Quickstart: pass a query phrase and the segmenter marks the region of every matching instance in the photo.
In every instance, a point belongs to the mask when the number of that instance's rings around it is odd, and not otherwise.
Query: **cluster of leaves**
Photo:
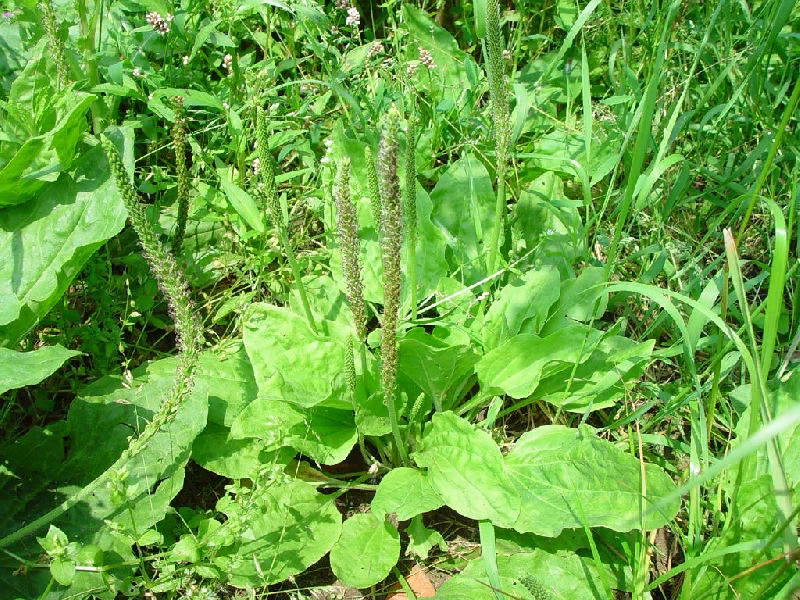
[[[612,39],[611,11],[559,1],[553,29],[532,54],[521,36],[528,14],[506,14],[517,21],[516,52],[506,66],[514,105],[508,126],[513,172],[497,165],[492,133],[499,125],[485,99],[491,83],[476,57],[483,26],[459,21],[457,39],[417,7],[390,5],[361,29],[341,6],[327,11],[312,2],[221,2],[171,11],[155,2],[111,4],[109,29],[95,36],[104,3],[77,11],[82,33],[75,41],[66,27],[67,84],[27,8],[13,25],[18,43],[4,70],[3,137],[0,139],[0,246],[12,260],[0,264],[0,393],[36,384],[80,352],[55,345],[19,352],[101,245],[124,230],[126,210],[99,141],[101,133],[122,149],[125,168],[156,203],[146,208],[153,227],[172,237],[182,216],[171,162],[168,127],[179,117],[167,99],[181,97],[187,110],[191,210],[180,255],[184,272],[196,291],[231,278],[240,280],[208,311],[212,323],[227,326],[226,338],[200,355],[190,394],[142,449],[120,463],[132,440],[145,431],[173,387],[180,358],[161,358],[120,376],[108,374],[80,389],[64,419],[33,427],[0,450],[0,583],[20,598],[180,593],[203,581],[248,588],[280,583],[304,571],[328,553],[332,572],[349,587],[367,588],[385,580],[405,552],[425,561],[434,548],[447,549],[441,533],[426,526],[424,517],[444,506],[477,523],[483,556],[469,561],[437,594],[443,598],[493,598],[497,591],[523,598],[612,598],[613,589],[643,596],[685,570],[684,598],[786,593],[794,575],[777,557],[797,555],[793,507],[800,465],[783,452],[797,442],[799,376],[770,369],[776,339],[799,314],[784,307],[788,239],[782,209],[772,201],[774,247],[765,316],[749,308],[746,293],[765,279],[759,273],[744,284],[734,244],[727,245],[738,302],[729,308],[733,319],[749,327],[750,347],[718,317],[727,309],[727,273],[720,255],[686,282],[673,247],[629,248],[649,218],[662,227],[674,214],[738,188],[742,200],[755,199],[764,180],[741,179],[757,161],[792,168],[776,158],[779,140],[767,138],[731,169],[713,158],[695,170],[684,155],[666,153],[679,134],[684,152],[719,154],[725,114],[748,103],[765,125],[776,120],[762,111],[759,93],[790,115],[798,86],[790,39],[780,33],[799,17],[777,2],[731,101],[715,105],[730,69],[710,77],[718,61],[708,40],[720,11],[702,16],[708,24],[695,48],[682,51],[706,68],[698,85],[685,87],[681,98],[655,100],[678,2],[643,23],[641,45],[625,46],[585,35],[579,53],[572,46],[590,18]],[[341,250],[337,245],[333,165],[351,163],[365,302],[379,316],[385,301],[379,223],[376,222],[367,156],[376,155],[379,126],[392,105],[403,108],[419,132],[399,175],[416,207],[415,252],[403,253],[403,273],[414,273],[415,290],[405,284],[397,330],[397,398],[384,398],[380,385],[380,328],[371,327],[364,360],[357,366],[363,401],[353,403],[347,368],[353,330]],[[269,106],[269,149],[279,165],[280,211],[262,206],[253,162],[257,107]],[[190,461],[232,482],[212,509],[174,507]],[[681,540],[685,562],[650,583],[648,532],[667,527]],[[649,403],[629,402],[636,385],[656,356],[682,367],[685,381],[664,385]],[[669,317],[655,317],[638,342],[618,317],[633,294],[648,299]],[[375,491],[368,510],[343,519],[335,501],[353,487]],[[721,460],[708,456],[715,418],[731,431],[731,455]],[[370,473],[335,479],[321,468],[360,454]],[[732,392],[733,406],[717,414],[716,389],[733,373],[750,382]],[[501,423],[527,412],[548,420],[520,434],[504,436]],[[507,175],[512,201],[497,221],[494,177]],[[281,263],[287,238],[298,251],[305,275],[293,278]],[[611,269],[622,255],[637,282],[606,287]],[[715,223],[728,223],[735,210],[747,222],[747,201],[713,207]],[[687,426],[673,436],[649,431],[688,411]],[[695,363],[699,348],[717,352],[702,381]],[[683,469],[660,456],[658,449],[679,448],[689,458]],[[699,106],[710,106],[702,118],[681,108],[689,88]],[[692,177],[717,182],[688,197]],[[653,409],[639,436],[626,427]],[[779,57],[782,62],[761,74],[761,57]],[[36,522],[50,528],[22,535],[21,524]],[[399,414],[399,436],[393,432],[388,402]],[[413,159],[420,181],[402,177]],[[721,530],[712,538],[702,526],[707,518]],[[699,135],[715,122],[716,143]],[[616,227],[607,220],[608,205],[616,206]]]

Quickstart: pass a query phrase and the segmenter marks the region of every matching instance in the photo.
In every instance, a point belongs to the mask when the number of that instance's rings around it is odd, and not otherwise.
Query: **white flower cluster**
[[[346,19],[346,25],[357,27],[360,25],[360,15],[357,8],[351,6],[348,10],[348,15]]]
[[[173,19],[173,15],[167,13],[166,17],[162,17],[158,12],[151,12],[146,15],[146,20],[149,25],[162,36],[167,34],[170,30],[169,25]]]
[[[260,167],[260,160],[258,157],[254,158],[252,162],[253,174],[256,175],[258,174]]]
[[[379,41],[374,41],[370,46],[367,53],[368,57],[373,57],[379,54],[382,54],[385,50],[383,44]]]
[[[233,58],[231,54],[225,54],[223,61],[223,66],[226,70],[229,77],[233,73]]]
[[[323,142],[326,148],[325,154],[319,162],[323,165],[328,165],[331,161],[330,155],[331,153],[333,144],[333,140],[327,137]]]

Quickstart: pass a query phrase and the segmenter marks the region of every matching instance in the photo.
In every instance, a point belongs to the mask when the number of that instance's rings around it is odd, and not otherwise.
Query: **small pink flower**
[[[357,28],[360,24],[360,15],[357,8],[352,7],[348,9],[348,15],[346,19],[346,24]]]
[[[146,15],[146,20],[150,26],[162,36],[167,34],[170,31],[169,24],[173,19],[173,15],[169,14],[162,18],[158,12],[151,12]]]
[[[435,62],[432,56],[428,51],[423,48],[419,48],[419,53],[420,61],[429,69],[434,69],[436,66]]]

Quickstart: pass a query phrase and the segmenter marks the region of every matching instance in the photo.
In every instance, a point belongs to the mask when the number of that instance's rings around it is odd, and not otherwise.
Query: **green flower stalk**
[[[257,193],[262,205],[276,226],[284,252],[290,265],[310,328],[316,332],[317,328],[302,280],[302,274],[289,241],[288,233],[283,221],[278,195],[275,169],[269,149],[266,117],[263,107],[259,106],[257,110],[257,125],[256,138],[259,157],[259,167],[258,172],[261,182],[257,186]]]
[[[417,319],[416,270],[417,217],[416,196],[416,178],[415,157],[416,141],[415,132],[416,120],[413,109],[408,121],[407,128],[406,169],[404,197],[405,214],[408,231],[407,239],[408,245],[408,272],[411,295],[412,319]]]
[[[364,157],[367,167],[367,173],[368,189],[372,212],[376,230],[380,236],[382,217],[381,201],[378,182],[378,178],[373,153],[371,147],[367,145],[364,151]]]
[[[49,45],[53,55],[57,69],[59,87],[65,87],[68,82],[68,69],[66,59],[65,45],[58,35],[58,28],[52,3],[52,0],[42,0],[37,6],[42,15],[42,19]]]
[[[402,284],[401,257],[403,238],[403,209],[397,172],[397,138],[399,114],[394,108],[389,114],[386,131],[380,143],[377,162],[378,179],[382,204],[381,241],[384,287],[384,308],[381,339],[382,368],[381,377],[381,386],[387,406],[394,438],[403,463],[408,463],[407,453],[400,436],[395,403],[395,394],[397,363],[397,341],[396,331]]]
[[[359,261],[360,243],[358,236],[358,224],[356,206],[351,197],[349,176],[351,163],[348,157],[338,163],[334,194],[337,216],[337,228],[342,260],[342,269],[347,289],[346,293],[348,304],[352,312],[358,341],[364,342],[366,335],[366,314],[363,297],[363,285]]]
[[[172,136],[174,148],[178,184],[177,189],[178,194],[177,203],[177,221],[172,243],[172,252],[177,257],[180,253],[184,237],[188,215],[189,197],[189,176],[186,164],[186,122],[183,97],[174,97],[173,104],[176,115],[175,123],[172,129]]]
[[[78,492],[41,517],[0,540],[0,548],[6,547],[31,534],[54,520],[91,495],[98,489],[124,476],[127,463],[142,451],[162,428],[174,418],[182,404],[191,394],[195,372],[203,339],[203,329],[189,296],[189,288],[173,256],[159,238],[137,198],[136,193],[114,144],[107,138],[102,138],[101,143],[106,153],[113,177],[143,249],[143,253],[161,290],[167,298],[171,315],[174,319],[179,353],[174,384],[167,394],[158,410],[139,436],[133,440],[111,467]]]
[[[346,158],[338,162],[334,191],[337,219],[337,231],[342,260],[342,270],[346,285],[346,297],[352,313],[356,332],[356,340],[348,340],[346,351],[346,377],[353,404],[354,410],[366,400],[366,384],[358,386],[353,353],[353,343],[358,344],[362,375],[366,377],[367,369],[366,342],[366,313],[363,295],[363,284],[359,260],[360,248],[360,241],[358,237],[358,226],[357,209],[350,192],[350,159]],[[372,462],[364,444],[363,436],[359,430],[359,447],[365,460],[368,464]]]
[[[505,186],[505,177],[511,131],[507,89],[505,78],[503,54],[504,45],[500,22],[500,8],[497,0],[488,0],[486,4],[486,48],[488,56],[488,65],[489,87],[495,137],[497,184],[496,209],[493,232],[489,250],[488,271],[491,276],[497,266],[498,246],[506,209]]]

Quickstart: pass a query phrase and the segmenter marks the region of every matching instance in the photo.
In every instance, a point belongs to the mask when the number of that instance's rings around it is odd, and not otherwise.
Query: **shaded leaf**
[[[0,395],[9,390],[39,383],[57,370],[70,358],[82,354],[77,351],[67,349],[59,345],[54,345],[40,348],[30,352],[18,352],[4,348],[0,348]]]

